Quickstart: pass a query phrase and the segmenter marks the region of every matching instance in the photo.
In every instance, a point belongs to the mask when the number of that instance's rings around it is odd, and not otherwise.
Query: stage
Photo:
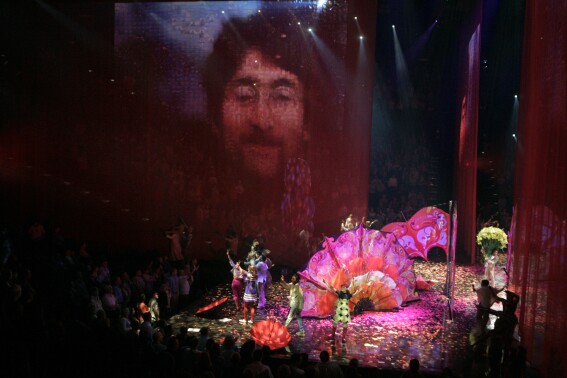
[[[442,262],[427,262],[420,260],[414,263],[415,272],[426,280],[436,281],[431,291],[419,291],[420,300],[412,302],[396,311],[383,312],[367,311],[353,316],[345,343],[341,342],[341,329],[337,330],[335,341],[331,339],[332,318],[321,319],[304,318],[306,337],[294,336],[298,329],[296,321],[291,322],[290,331],[293,337],[288,350],[280,349],[275,351],[273,356],[285,358],[292,352],[307,353],[311,362],[318,362],[320,350],[328,350],[332,355],[332,359],[346,365],[351,358],[358,358],[361,366],[374,367],[382,370],[397,371],[407,368],[410,359],[418,357],[423,371],[435,374],[448,367],[458,374],[462,374],[467,356],[468,337],[475,321],[476,310],[475,306],[476,296],[471,287],[473,283],[478,286],[483,273],[482,267],[457,266],[452,321],[449,316],[447,299],[443,294],[445,282],[446,264]],[[242,314],[236,312],[230,293],[230,284],[226,283],[205,294],[202,299],[170,319],[176,333],[179,327],[188,327],[190,332],[197,332],[203,326],[209,327],[213,338],[220,341],[227,332],[237,336],[239,346],[249,338],[250,328],[241,323]],[[270,289],[266,307],[257,311],[255,320],[274,319],[284,322],[288,309],[288,292],[278,283],[274,283]],[[214,318],[203,318],[194,315],[198,308],[224,297],[230,298],[225,304],[220,306]],[[505,279],[501,267],[497,267],[497,287],[501,287]]]

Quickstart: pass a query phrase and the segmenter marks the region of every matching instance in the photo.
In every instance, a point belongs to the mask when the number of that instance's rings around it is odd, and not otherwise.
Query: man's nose
[[[272,109],[270,105],[268,96],[261,95],[257,103],[255,110],[251,116],[251,120],[252,126],[264,131],[274,128],[273,127]]]

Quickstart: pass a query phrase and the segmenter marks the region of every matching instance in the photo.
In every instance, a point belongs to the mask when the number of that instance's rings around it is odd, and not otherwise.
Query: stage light
[[[308,28],[308,32],[312,32],[313,31],[312,28]]]
[[[357,16],[356,17],[355,15],[354,20],[357,20]]]
[[[438,23],[438,20],[435,20],[435,23]]]
[[[296,23],[299,25],[301,25],[301,23],[299,22]]]
[[[363,40],[363,36],[362,35],[358,37],[360,38],[358,39]]]
[[[393,26],[391,27],[395,29],[395,25],[391,25]]]
[[[257,13],[261,13],[261,10],[259,9],[258,8]]]
[[[223,10],[220,12],[223,14],[226,12]]]
[[[517,99],[518,97],[518,95],[514,95],[514,98]]]
[[[512,135],[513,138],[516,138],[516,134],[514,132]]]
[[[329,0],[318,0],[317,3],[317,10],[319,11],[323,9],[326,5],[328,1]]]

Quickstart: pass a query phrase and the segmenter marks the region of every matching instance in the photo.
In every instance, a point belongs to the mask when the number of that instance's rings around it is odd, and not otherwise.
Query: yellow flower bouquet
[[[508,238],[506,233],[501,228],[491,226],[482,228],[478,233],[476,237],[477,244],[482,247],[483,253],[485,259],[489,257],[495,249],[500,250],[506,248],[508,244]]]

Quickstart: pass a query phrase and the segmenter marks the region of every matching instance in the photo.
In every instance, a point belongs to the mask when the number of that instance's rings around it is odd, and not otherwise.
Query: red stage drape
[[[523,346],[527,347],[529,360],[547,377],[564,376],[567,365],[566,353],[567,339],[567,221],[567,76],[566,71],[567,49],[567,2],[527,0],[522,65],[522,75],[514,197],[515,211],[514,216],[515,226],[512,237],[511,290],[521,295],[519,311],[519,328]]]
[[[482,2],[472,2],[470,23],[465,30],[465,39],[462,45],[464,50],[461,54],[462,76],[462,85],[460,101],[460,118],[458,134],[457,155],[455,166],[455,196],[461,219],[457,228],[457,252],[473,264],[476,259],[476,217],[477,195],[477,160],[478,120],[480,53],[480,41],[482,10]]]

